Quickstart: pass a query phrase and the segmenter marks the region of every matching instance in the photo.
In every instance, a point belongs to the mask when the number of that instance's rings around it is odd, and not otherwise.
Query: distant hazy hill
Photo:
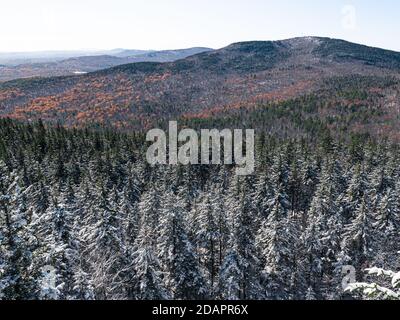
[[[127,52],[130,56],[151,52],[151,50],[136,50],[116,49],[111,50],[106,50],[100,51],[96,50],[69,51],[48,51],[26,52],[8,52],[6,53],[0,52],[0,64],[2,64],[10,66],[14,66],[22,64],[39,63],[46,63],[60,61],[65,60],[71,58],[86,56],[98,56],[103,55],[120,56],[124,56]]]
[[[136,55],[130,57],[131,62],[170,62],[185,58],[189,56],[194,55],[199,53],[211,51],[212,49],[200,47],[193,48],[177,50],[173,50],[155,51]]]
[[[296,121],[300,123],[322,118],[332,120],[331,126],[344,116],[348,121],[361,115],[351,116],[351,112],[367,111],[363,116],[362,123],[370,121],[375,125],[385,124],[387,132],[399,125],[400,101],[399,95],[400,53],[327,38],[306,37],[273,42],[263,41],[236,43],[222,49],[205,52],[172,62],[145,62],[126,64],[80,76],[13,81],[0,85],[0,115],[21,119],[42,119],[53,122],[57,121],[70,126],[100,123],[129,128],[141,128],[151,126],[162,119],[217,119],[226,120],[240,114],[240,123],[252,126],[263,117],[257,113],[259,107],[272,102],[280,102],[315,93],[323,99],[320,106],[308,107],[316,114]],[[177,57],[174,53],[168,52],[148,53],[132,59],[150,58],[159,59]],[[113,63],[113,57],[101,56],[99,64]],[[76,59],[62,63],[75,66]],[[89,57],[90,67],[97,67]],[[79,64],[87,58],[79,58]]]
[[[180,59],[185,58],[191,55],[212,50],[207,48],[192,48],[188,49],[161,51],[150,51],[117,49],[100,54],[101,52],[90,55],[83,55],[80,52],[69,53],[70,55],[77,54],[82,55],[77,57],[74,56],[67,59],[59,59],[65,55],[69,54],[60,52],[56,54],[43,53],[43,56],[27,54],[26,56],[19,55],[21,57],[26,57],[21,60],[18,59],[18,54],[15,58],[14,63],[4,66],[0,69],[0,81],[7,81],[22,78],[59,76],[86,73],[108,68],[119,65],[137,62],[168,62]],[[25,63],[13,65],[18,61]],[[41,62],[41,59],[46,62]]]

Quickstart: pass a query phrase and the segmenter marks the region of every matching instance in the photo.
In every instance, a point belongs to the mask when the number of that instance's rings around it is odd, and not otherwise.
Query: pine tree
[[[141,220],[141,228],[138,236],[134,244],[133,263],[127,270],[131,272],[133,291],[129,295],[133,295],[135,299],[144,300],[161,300],[168,299],[170,295],[163,282],[163,276],[160,263],[156,254],[156,249],[155,245],[153,219],[151,211],[144,211]]]
[[[268,172],[261,172],[259,176],[255,185],[255,192],[254,196],[255,200],[255,205],[257,209],[259,218],[261,220],[266,218],[268,214],[269,206],[269,202],[273,195],[273,187],[268,177]]]
[[[347,190],[346,189],[345,195],[342,200],[343,204],[343,213],[345,218],[349,221],[355,217],[355,213],[364,199],[364,195],[368,192],[368,181],[366,173],[364,169],[361,165],[356,165],[352,170],[350,179]]]
[[[263,281],[267,297],[271,299],[282,299],[289,298],[289,294],[292,282],[292,273],[291,269],[295,263],[294,258],[295,243],[294,234],[290,234],[287,223],[291,223],[288,217],[288,203],[284,194],[277,192],[270,206],[271,208],[267,218],[263,223],[258,233],[257,240],[259,248],[260,246],[264,264],[264,271],[266,279]]]
[[[260,285],[259,278],[259,274],[261,270],[261,264],[259,258],[259,253],[256,246],[255,234],[256,226],[253,217],[256,212],[249,191],[246,187],[249,180],[233,177],[234,182],[232,184],[234,190],[239,187],[238,194],[231,194],[232,199],[227,202],[229,211],[231,215],[231,235],[229,245],[231,249],[227,256],[224,261],[220,276],[221,279],[226,279],[230,277],[230,274],[224,274],[225,271],[230,272],[236,268],[240,271],[240,276],[238,280],[239,286],[239,298],[244,300],[249,299],[261,299],[263,296]],[[229,261],[237,265],[235,266],[228,266]],[[222,296],[229,295],[232,293],[222,292]],[[235,203],[234,198],[238,196],[240,200]]]
[[[221,191],[223,187],[219,184],[210,191],[210,203],[212,211],[213,219],[216,225],[216,248],[215,248],[217,260],[215,265],[219,268],[217,269],[221,268],[228,246],[229,241],[228,214],[226,209],[224,200],[226,195]]]
[[[101,187],[99,194],[96,194],[88,219],[85,223],[86,230],[83,231],[85,234],[86,249],[84,253],[89,255],[89,261],[90,267],[93,277],[93,284],[96,294],[96,298],[105,299],[120,295],[120,292],[117,293],[113,292],[114,286],[110,283],[117,272],[123,268],[125,263],[124,258],[125,246],[124,248],[121,213],[117,211],[115,201],[112,196],[115,192],[106,193],[104,187]]]
[[[230,248],[228,252],[224,259],[223,263],[220,270],[219,283],[219,298],[226,300],[240,300],[242,297],[241,289],[242,268],[240,259],[237,248]]]
[[[36,248],[33,235],[30,232],[29,226],[31,213],[27,199],[31,188],[22,187],[20,179],[16,174],[13,174],[13,179],[10,179],[11,183],[5,191],[0,197],[0,207],[1,213],[0,228],[0,251],[3,257],[2,266],[2,270],[0,274],[1,294],[4,299],[18,300],[35,299],[39,290],[38,275],[32,270],[33,258],[33,252]]]
[[[343,222],[340,205],[340,189],[341,185],[335,167],[335,163],[330,161],[324,165],[319,182],[308,212],[308,226],[305,232],[305,245],[307,257],[306,262],[309,285],[315,290],[322,290],[322,288],[316,288],[317,283],[322,284],[324,278],[331,279],[335,268],[335,260],[341,249],[341,242]]]
[[[124,187],[121,193],[119,203],[116,205],[118,206],[117,210],[123,214],[123,233],[127,243],[132,244],[138,235],[139,231],[140,219],[139,205],[140,197],[140,189],[139,182],[133,179],[129,179],[127,186]],[[149,208],[153,208],[157,206],[155,205],[149,204]]]
[[[373,238],[377,244],[374,248],[376,253],[375,260],[378,261],[384,261],[390,265],[396,267],[393,263],[393,258],[400,249],[400,236],[398,231],[400,227],[400,184],[398,183],[395,189],[388,189],[382,197],[375,212],[374,221],[375,234]]]
[[[147,219],[146,224],[152,229],[153,235],[151,240],[154,247],[156,246],[159,230],[159,226],[160,222],[159,221],[161,212],[160,211],[162,197],[161,190],[155,186],[149,190],[142,195],[141,200],[138,206],[139,214],[142,222],[144,216]]]
[[[218,270],[217,269],[217,255],[218,233],[218,228],[215,220],[213,207],[210,196],[207,192],[201,196],[199,205],[197,206],[198,211],[196,225],[198,227],[196,235],[196,240],[199,257],[205,267],[208,277],[208,285],[212,297],[213,295]]]
[[[198,264],[198,258],[195,254],[194,248],[188,237],[187,232],[184,227],[184,219],[187,214],[184,209],[180,198],[171,193],[164,195],[164,200],[162,206],[162,213],[160,223],[161,228],[158,243],[159,256],[162,263],[164,272],[166,273],[165,280],[166,286],[172,293],[174,299],[202,299],[207,298],[208,294],[205,289],[205,285],[204,276]]]
[[[345,251],[352,259],[353,266],[358,270],[362,270],[364,264],[370,261],[371,257],[374,232],[375,231],[373,226],[374,222],[366,194],[362,196],[361,201],[356,210],[354,219],[345,228],[345,233],[342,246]]]

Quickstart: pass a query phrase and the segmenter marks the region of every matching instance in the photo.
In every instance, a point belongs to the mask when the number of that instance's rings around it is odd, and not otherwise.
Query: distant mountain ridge
[[[14,60],[7,60],[8,55],[3,56],[4,61],[10,63],[2,66],[0,73],[0,81],[8,81],[21,78],[42,77],[60,76],[86,73],[108,68],[119,65],[138,62],[169,62],[185,58],[191,55],[203,52],[210,51],[210,48],[195,48],[171,50],[154,51],[117,49],[103,52],[93,52],[83,55],[83,52],[77,52],[49,54],[49,57],[39,57],[40,53],[36,53],[31,56],[29,54],[23,59],[14,58]],[[67,58],[61,55],[73,55]],[[2,56],[0,53],[0,63],[2,60]]]
[[[86,50],[64,51],[44,51],[22,52],[0,52],[0,63],[5,65],[14,66],[22,64],[35,63],[47,63],[61,61],[66,59],[79,57],[86,56],[97,56],[104,55],[119,56],[130,55],[130,56],[142,54],[154,51],[155,50],[138,50],[116,49],[110,50]]]

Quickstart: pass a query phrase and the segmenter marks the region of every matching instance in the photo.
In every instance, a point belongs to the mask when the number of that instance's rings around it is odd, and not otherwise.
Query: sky
[[[264,0],[100,0],[1,0],[0,9],[0,52],[59,50],[112,49],[116,48],[137,49],[173,49],[199,46],[215,48],[220,48],[234,42],[256,40],[277,40],[300,36],[325,36],[400,51],[400,1],[394,0]]]

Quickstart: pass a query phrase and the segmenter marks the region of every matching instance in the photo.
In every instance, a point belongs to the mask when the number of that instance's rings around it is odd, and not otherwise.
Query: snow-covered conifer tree
[[[184,201],[172,193],[164,194],[160,224],[161,229],[158,241],[158,247],[159,255],[165,274],[165,282],[168,289],[171,290],[173,298],[178,299],[202,299],[207,298],[208,294],[205,285],[204,276],[200,268],[194,248],[185,229],[184,219],[187,214],[182,203]]]

